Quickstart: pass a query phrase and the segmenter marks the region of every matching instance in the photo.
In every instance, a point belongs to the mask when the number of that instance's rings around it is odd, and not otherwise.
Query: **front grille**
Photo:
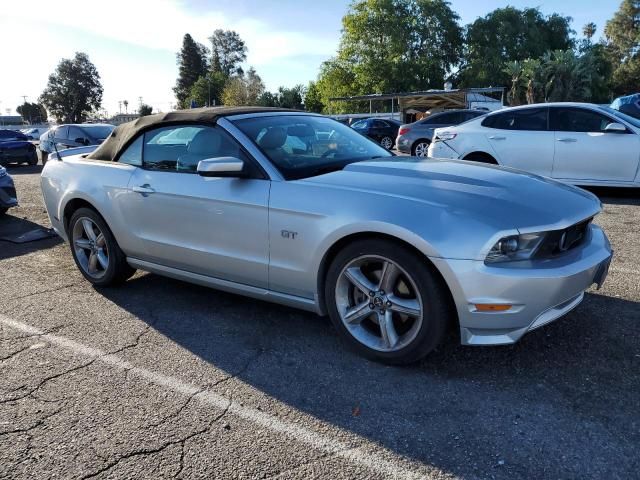
[[[589,227],[592,219],[591,218],[561,230],[552,231],[548,233],[535,254],[535,258],[539,259],[550,258],[566,253],[580,246],[586,241]]]

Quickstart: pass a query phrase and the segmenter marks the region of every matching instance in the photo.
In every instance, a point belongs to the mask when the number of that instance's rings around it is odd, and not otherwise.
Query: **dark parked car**
[[[425,157],[435,129],[457,125],[482,115],[489,113],[485,110],[467,109],[459,109],[455,110],[449,110],[432,114],[425,118],[410,124],[402,125],[399,130],[395,145],[398,151],[410,154],[414,156]]]
[[[54,153],[56,148],[58,151],[70,148],[81,147],[100,144],[108,137],[115,127],[109,124],[65,124],[52,128],[40,137],[40,147],[43,164],[46,162],[49,154]]]
[[[26,135],[16,131],[10,130],[0,130],[0,165],[6,165],[10,163],[27,163],[31,165],[36,165],[38,160],[35,146],[29,140]]]
[[[383,147],[388,150],[392,148],[399,129],[401,124],[397,120],[388,119],[370,118],[357,121],[350,126],[360,133],[369,137],[377,142]]]
[[[16,206],[18,205],[16,192],[13,180],[4,167],[0,166],[0,215],[6,213],[9,208]]]

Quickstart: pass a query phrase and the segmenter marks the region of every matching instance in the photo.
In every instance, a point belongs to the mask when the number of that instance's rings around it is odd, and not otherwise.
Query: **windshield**
[[[392,157],[393,154],[347,126],[327,117],[307,115],[281,115],[277,116],[262,116],[238,120],[232,122],[256,144],[278,169],[287,180],[306,178],[341,169],[350,163],[382,157]]]
[[[631,116],[609,107],[599,107],[604,111],[617,117],[625,121],[638,128],[640,128],[640,120]]]
[[[105,139],[108,137],[115,127],[111,125],[83,125],[82,128],[89,135],[93,138],[98,139]]]

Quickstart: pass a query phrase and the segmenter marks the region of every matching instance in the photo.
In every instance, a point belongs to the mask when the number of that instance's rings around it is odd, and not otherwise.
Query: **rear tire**
[[[95,286],[102,287],[120,284],[132,276],[137,271],[127,263],[125,254],[121,250],[108,226],[101,216],[95,210],[88,208],[80,208],[73,213],[69,222],[68,233],[71,252],[77,267],[86,279]]]
[[[48,159],[48,152],[42,151],[41,149],[41,157],[42,165],[44,166],[46,163]]]
[[[389,364],[405,364],[414,362],[429,354],[442,340],[447,326],[453,317],[447,288],[433,267],[423,258],[405,246],[383,239],[358,240],[340,251],[331,264],[327,273],[325,288],[326,305],[333,324],[345,341],[360,354],[370,359]]]
[[[383,136],[380,141],[380,145],[384,148],[388,150],[390,150],[393,148],[394,142],[392,138],[388,136]]]
[[[428,149],[431,142],[425,139],[421,139],[417,141],[412,145],[411,152],[412,156],[424,158],[428,157]]]

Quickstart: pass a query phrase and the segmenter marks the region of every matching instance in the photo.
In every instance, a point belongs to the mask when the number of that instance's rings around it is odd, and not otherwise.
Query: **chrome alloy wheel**
[[[356,258],[345,266],[338,278],[335,294],[337,310],[344,325],[353,337],[368,348],[384,352],[393,352],[402,349],[415,339],[423,323],[423,309],[421,297],[414,281],[399,265],[384,257],[368,255]]]
[[[95,222],[87,217],[81,217],[75,223],[73,227],[72,236],[73,247],[77,260],[84,272],[93,278],[98,279],[104,276],[109,266],[109,252],[105,237]]]
[[[389,137],[383,137],[380,143],[382,147],[390,151],[393,146],[393,140]]]
[[[425,142],[419,142],[415,147],[415,156],[420,157],[426,157],[428,156],[428,152],[429,144]]]

